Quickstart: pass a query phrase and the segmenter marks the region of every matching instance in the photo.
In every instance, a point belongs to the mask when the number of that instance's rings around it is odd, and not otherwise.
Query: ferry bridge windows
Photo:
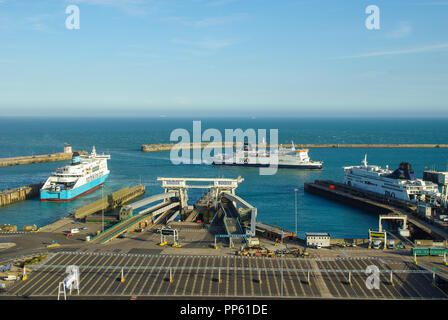
[[[385,197],[390,198],[395,198],[395,193],[393,192],[385,191]]]

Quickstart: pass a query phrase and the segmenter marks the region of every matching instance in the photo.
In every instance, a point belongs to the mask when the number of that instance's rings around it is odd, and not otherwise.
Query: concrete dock
[[[39,191],[42,185],[40,184],[31,184],[31,185],[0,191],[0,207],[8,205],[17,202],[33,198],[39,196]]]
[[[385,214],[406,215],[409,223],[423,231],[435,239],[440,240],[444,240],[448,239],[448,230],[442,228],[424,221],[413,214],[416,210],[415,204],[395,199],[386,199],[380,195],[369,192],[359,190],[349,186],[331,181],[325,181],[317,180],[313,183],[305,183],[304,188],[305,192],[320,196],[371,212],[379,214]]]
[[[106,212],[113,210],[139,197],[145,193],[145,185],[138,185],[130,188],[126,187],[110,194],[83,207],[76,209],[74,215],[76,219],[82,219],[97,212],[103,211]]]
[[[5,158],[0,158],[0,167],[12,166],[19,165],[23,165],[39,163],[51,162],[66,161],[72,159],[72,153],[68,153],[60,152],[62,153],[47,154],[41,155],[25,156]],[[78,153],[83,154],[87,154],[87,151],[78,151]]]
[[[295,148],[448,148],[448,144],[295,144]],[[180,148],[184,148],[195,149],[199,148],[203,149],[207,147],[210,148],[221,148],[234,146],[242,146],[242,144],[230,143],[224,143],[226,144],[218,143],[203,142],[196,144],[177,144],[173,143],[159,144],[142,144],[141,151],[145,152],[170,151],[173,147]],[[291,144],[283,144],[282,147],[288,148],[292,146]],[[266,148],[272,147],[269,144],[265,144]]]
[[[302,240],[280,243],[268,238],[259,238],[259,248],[249,250],[270,250],[272,255],[241,255],[243,240],[237,229],[246,228],[255,234],[257,210],[234,192],[243,179],[167,178],[160,177],[164,192],[137,201],[122,207],[130,215],[114,227],[108,228],[96,238],[86,241],[86,236],[98,233],[101,228],[100,224],[76,221],[71,217],[63,219],[37,232],[0,234],[0,242],[7,244],[0,252],[0,266],[9,264],[20,265],[27,256],[46,255],[44,260],[27,267],[27,278],[23,279],[18,271],[18,281],[6,281],[7,287],[0,295],[0,299],[57,299],[61,283],[67,276],[67,266],[78,265],[80,273],[80,291],[71,293],[67,290],[67,299],[147,299],[158,298],[181,299],[197,298],[206,299],[258,299],[376,299],[380,300],[401,299],[448,299],[447,281],[448,267],[439,256],[424,257],[417,266],[408,249],[374,250],[363,243],[356,246],[338,246],[333,244],[331,248],[306,248]],[[175,221],[164,217],[180,210],[194,210],[208,206],[215,212],[214,216],[206,217],[200,209],[194,220],[200,219],[201,223],[183,220]],[[194,205],[189,207],[187,190],[191,188],[206,189],[206,194]],[[378,288],[372,289],[367,286],[369,271],[373,267],[378,269]],[[166,230],[176,230],[177,238],[172,235],[162,239],[161,226]],[[78,228],[80,232],[69,236],[64,235],[72,228]],[[227,222],[234,217],[239,228],[234,228]],[[217,246],[216,237],[223,236],[222,240]],[[151,223],[140,224],[151,217]],[[308,254],[299,256],[299,252],[305,250]],[[126,232],[126,237],[115,237]],[[434,281],[433,268],[437,267]],[[229,239],[240,240],[237,244]],[[250,209],[251,214],[242,214]]]

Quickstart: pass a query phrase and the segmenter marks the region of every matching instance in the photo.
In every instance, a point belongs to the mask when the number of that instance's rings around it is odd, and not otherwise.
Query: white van
[[[72,234],[79,233],[79,229],[77,228],[73,228],[75,229],[71,229],[71,232]]]
[[[251,247],[255,247],[260,245],[259,239],[254,237],[255,238],[248,238],[248,246]]]
[[[373,248],[376,249],[380,249],[381,241],[382,240],[376,240],[375,242],[374,240]]]
[[[8,276],[3,279],[6,281],[10,281],[17,280],[17,276],[12,274],[8,274]]]

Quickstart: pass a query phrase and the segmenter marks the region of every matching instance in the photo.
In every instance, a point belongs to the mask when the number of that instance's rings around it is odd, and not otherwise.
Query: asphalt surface
[[[257,297],[278,298],[282,297],[289,298],[396,299],[447,299],[447,295],[431,282],[431,275],[427,273],[394,273],[393,279],[394,285],[390,284],[390,270],[419,272],[420,268],[409,262],[397,259],[367,258],[325,258],[319,259],[297,258],[273,258],[208,255],[176,255],[73,251],[56,253],[44,261],[42,265],[29,274],[28,280],[18,282],[8,290],[7,295],[17,298],[34,298],[57,297],[59,283],[67,276],[65,268],[69,265],[76,265],[80,267],[80,295],[91,297],[170,297],[175,298],[190,297],[229,297],[250,298]],[[365,268],[372,265],[377,266],[381,272],[380,276],[379,289],[367,289]],[[348,274],[340,270],[355,270],[351,275],[351,286],[348,280]],[[124,272],[124,282],[120,281],[122,267]],[[308,271],[310,271],[310,283],[308,283]]]

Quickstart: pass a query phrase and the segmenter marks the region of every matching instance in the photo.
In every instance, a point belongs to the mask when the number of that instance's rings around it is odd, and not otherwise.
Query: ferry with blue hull
[[[85,155],[80,155],[76,151],[73,155],[71,164],[67,166],[57,169],[47,180],[40,191],[40,201],[46,201],[64,202],[74,200],[97,189],[102,186],[107,179],[110,173],[107,166],[107,160],[110,159],[110,155],[97,155],[94,146],[91,154]]]

